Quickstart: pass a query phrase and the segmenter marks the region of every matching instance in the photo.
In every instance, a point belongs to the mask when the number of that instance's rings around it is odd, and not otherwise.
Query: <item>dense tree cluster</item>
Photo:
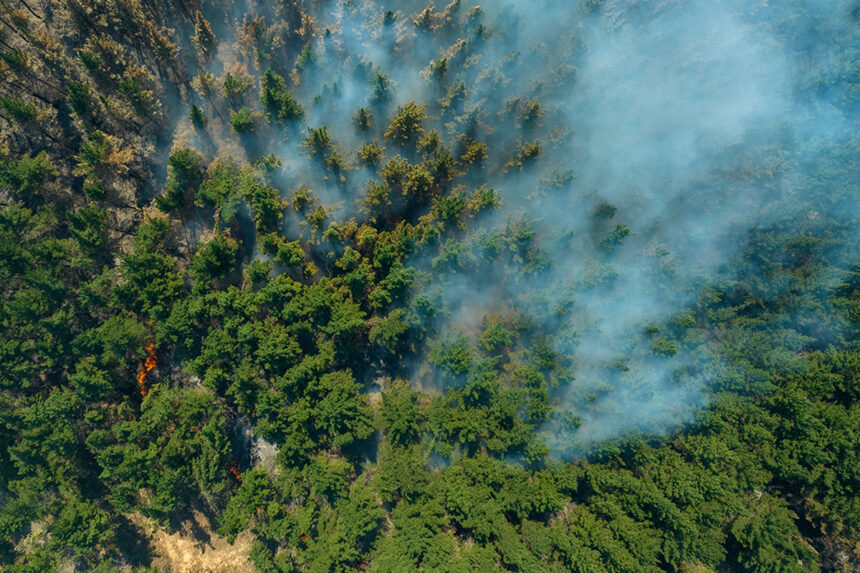
[[[631,205],[615,204],[588,188],[577,204],[585,223],[575,232],[552,227],[555,196],[576,179],[564,163],[562,120],[549,104],[576,88],[581,38],[554,39],[554,50],[498,51],[516,39],[517,15],[453,1],[443,8],[409,0],[391,10],[371,1],[183,2],[10,0],[0,3],[0,487],[0,569],[14,571],[147,569],[127,531],[135,515],[174,531],[191,510],[205,510],[219,536],[254,535],[249,561],[260,571],[607,571],[848,571],[860,558],[860,276],[856,264],[857,132],[822,155],[801,144],[775,154],[804,176],[785,181],[767,149],[745,157],[746,169],[701,186],[702,201],[719,202],[718,189],[743,179],[774,193],[773,219],[746,232],[727,272],[695,281],[661,245],[639,244]],[[576,306],[620,280],[632,243],[649,258],[641,289],[692,293],[675,314],[632,334],[627,355],[603,361],[599,385],[580,384],[575,342],[590,328]],[[598,412],[615,386],[636,385],[635,359],[671,373],[673,383],[708,380],[690,423],[667,434],[630,430],[594,441],[580,435],[584,416]],[[809,97],[856,85],[857,33],[803,87]],[[577,276],[558,281],[558,247],[590,254]],[[392,80],[399,60],[415,66],[417,87]],[[790,11],[771,14],[776,33],[807,4],[793,1]],[[599,18],[616,3],[583,2],[584,18]],[[458,288],[463,277],[480,277],[489,296]],[[354,50],[369,42],[385,53],[379,63]],[[140,378],[150,346],[157,366]]]

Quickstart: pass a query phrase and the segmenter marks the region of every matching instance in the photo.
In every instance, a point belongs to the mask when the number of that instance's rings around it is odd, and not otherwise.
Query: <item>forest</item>
[[[11,573],[205,571],[311,572],[849,573],[860,569],[860,2],[707,0],[451,0],[35,0],[0,0],[0,570]],[[192,538],[197,566],[169,557],[158,539]],[[238,565],[206,563],[216,544],[239,555]]]

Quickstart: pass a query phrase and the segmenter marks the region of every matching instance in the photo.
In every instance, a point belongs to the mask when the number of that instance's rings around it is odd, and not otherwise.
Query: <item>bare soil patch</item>
[[[154,555],[151,565],[160,573],[199,573],[254,572],[248,557],[253,541],[253,536],[248,530],[238,535],[232,545],[228,543],[227,538],[219,536],[212,530],[208,520],[202,513],[193,510],[191,518],[183,523],[180,530],[171,533],[162,528],[148,535]],[[129,518],[144,531],[153,532],[153,523],[138,514]]]

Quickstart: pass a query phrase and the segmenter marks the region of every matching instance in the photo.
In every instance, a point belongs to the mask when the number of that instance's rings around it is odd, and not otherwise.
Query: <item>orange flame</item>
[[[232,465],[228,467],[229,472],[230,472],[241,484],[242,480],[241,474],[235,465]]]
[[[140,392],[142,397],[146,397],[148,390],[146,383],[146,379],[149,372],[155,368],[157,364],[157,359],[155,351],[155,342],[151,342],[146,345],[147,356],[142,370],[139,374],[138,381]]]

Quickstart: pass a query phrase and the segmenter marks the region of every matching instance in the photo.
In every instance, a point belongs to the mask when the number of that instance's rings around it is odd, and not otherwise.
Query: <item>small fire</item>
[[[147,356],[143,368],[138,377],[138,384],[142,398],[147,396],[148,390],[146,380],[148,373],[156,367],[157,363],[157,359],[155,351],[155,342],[151,342],[146,346]]]
[[[237,481],[241,483],[242,479],[241,474],[238,469],[235,465],[232,465],[228,467],[229,472],[235,477]]]

